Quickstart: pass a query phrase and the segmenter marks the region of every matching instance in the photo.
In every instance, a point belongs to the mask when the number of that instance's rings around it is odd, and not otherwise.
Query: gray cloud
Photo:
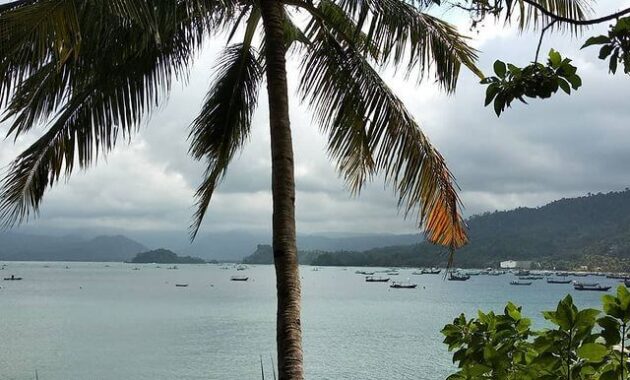
[[[630,112],[625,95],[630,82],[623,75],[611,76],[606,72],[606,64],[596,59],[596,49],[579,51],[580,40],[569,40],[565,37],[544,40],[543,53],[553,46],[577,62],[585,86],[570,97],[560,94],[547,101],[532,101],[530,105],[516,104],[499,119],[483,105],[484,89],[470,73],[464,73],[455,96],[447,96],[430,84],[416,86],[400,77],[386,75],[389,84],[407,105],[431,140],[445,156],[462,189],[461,195],[467,215],[519,206],[536,206],[558,198],[593,192],[623,189],[627,186],[630,132],[627,122]],[[221,41],[211,43],[199,59],[186,86],[177,86],[170,96],[168,104],[154,114],[131,144],[121,145],[97,166],[84,173],[75,173],[69,183],[61,184],[47,194],[40,217],[30,228],[128,230],[176,233],[183,237],[193,211],[193,194],[203,172],[203,163],[193,162],[187,154],[188,126],[198,111],[211,79],[214,57],[223,46]],[[377,179],[357,198],[350,197],[325,153],[325,140],[311,120],[309,113],[296,96],[291,96],[291,113],[295,144],[298,228],[303,233],[330,232],[411,232],[416,229],[415,220],[404,220],[397,210],[395,195]],[[263,87],[250,142],[231,166],[208,212],[203,231],[223,231],[235,229],[269,230],[271,220],[270,159],[265,92]],[[524,65],[532,60],[538,36],[488,27],[480,33],[477,45],[482,51],[480,65],[488,73],[495,58]],[[0,142],[0,165],[7,165],[30,141],[26,137],[15,144],[8,140]],[[289,80],[294,92],[298,70],[293,62]]]

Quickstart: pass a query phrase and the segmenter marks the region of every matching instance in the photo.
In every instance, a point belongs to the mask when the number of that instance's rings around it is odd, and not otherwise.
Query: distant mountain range
[[[501,260],[531,260],[539,262],[548,267],[567,268],[578,265],[599,266],[614,270],[630,270],[630,190],[554,201],[539,208],[524,208],[483,214],[469,218],[468,223],[471,243],[456,253],[455,266],[476,267],[497,266]],[[366,234],[348,236],[302,235],[297,238],[302,262],[317,265],[432,266],[445,265],[447,258],[444,249],[424,242],[419,235]],[[0,260],[127,261],[138,253],[149,250],[145,245],[121,235],[112,235],[87,238],[74,235],[52,236],[7,232],[0,234]],[[248,262],[271,262],[270,235],[236,231],[227,233],[214,233],[201,236],[193,245],[173,251],[210,260],[239,261],[256,250],[255,255],[246,258]]]
[[[119,235],[111,236],[98,236],[90,239],[86,239],[74,236],[51,236],[6,232],[0,234],[0,260],[7,261],[125,261],[131,259],[135,254],[148,250],[145,246],[124,236]]]
[[[5,232],[0,234],[0,260],[11,261],[130,261],[136,254],[150,250],[145,245],[122,235],[106,235],[89,238],[79,234],[58,236]],[[191,246],[172,250],[207,260],[215,260],[239,262],[254,250],[259,243],[269,242],[271,238],[265,234],[240,231],[207,234],[199,237]],[[408,244],[422,240],[421,235],[369,234],[333,237],[314,235],[299,236],[298,245],[305,250],[360,250],[396,244]]]
[[[454,266],[467,267],[477,267],[498,266],[502,260],[533,260],[548,268],[569,269],[584,265],[594,268],[600,267],[606,270],[630,270],[630,190],[620,192],[602,193],[575,198],[558,200],[538,208],[519,208],[514,210],[489,213],[472,217],[467,221],[471,242],[456,253]],[[301,258],[303,263],[306,259],[313,265],[384,266],[442,266],[446,264],[448,256],[443,248],[426,243],[375,248],[363,251],[341,252],[319,252],[314,258],[312,253]],[[245,261],[259,261],[269,256],[260,248]]]

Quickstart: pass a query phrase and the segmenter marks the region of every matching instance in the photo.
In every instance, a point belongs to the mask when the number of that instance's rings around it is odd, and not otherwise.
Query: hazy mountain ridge
[[[0,260],[9,261],[123,261],[131,259],[135,254],[148,250],[145,246],[122,235],[106,236],[99,236],[89,239],[85,239],[74,236],[65,236],[61,237],[30,234],[24,234],[7,232],[0,234]]]

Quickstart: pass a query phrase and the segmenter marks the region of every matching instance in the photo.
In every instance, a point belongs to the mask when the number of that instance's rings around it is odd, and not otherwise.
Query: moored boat
[[[511,280],[510,285],[521,286],[528,286],[532,284],[532,281],[512,281]]]
[[[607,291],[611,289],[611,286],[603,286],[599,284],[592,284],[574,283],[574,289],[580,291]]]
[[[447,279],[450,281],[466,281],[470,279],[470,276],[466,274],[460,274],[451,272],[448,277]]]
[[[186,283],[176,283],[175,286],[178,287],[188,287],[188,284]]]
[[[568,284],[572,282],[571,280],[567,280],[553,279],[547,279],[547,283],[552,284]]]
[[[543,276],[525,276],[523,277],[519,277],[519,280],[538,280],[543,279]]]
[[[365,279],[366,282],[388,282],[390,278],[388,277],[370,276],[366,276]]]
[[[229,279],[232,281],[242,281],[240,282],[248,281],[248,278],[250,277],[244,276],[233,276]]]
[[[392,282],[392,284],[390,284],[390,288],[403,289],[412,289],[417,287],[417,284],[408,283],[396,282]]]
[[[355,271],[355,274],[366,275],[374,275],[375,272],[371,271],[373,272],[364,271],[362,270],[359,270]]]
[[[22,277],[17,277],[14,275],[12,275],[9,277],[4,278],[5,281],[15,281],[22,280]]]

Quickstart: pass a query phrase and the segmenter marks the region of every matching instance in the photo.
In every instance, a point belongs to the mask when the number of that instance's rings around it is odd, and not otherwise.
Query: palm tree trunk
[[[288,94],[285,57],[286,53],[283,22],[284,12],[282,4],[276,0],[261,0],[261,7],[266,41],[266,67],[270,122],[272,163],[273,229],[273,245],[277,290],[277,335],[278,371],[280,380],[303,380],[303,360],[300,313],[301,295],[296,243],[294,163],[289,115]]]

